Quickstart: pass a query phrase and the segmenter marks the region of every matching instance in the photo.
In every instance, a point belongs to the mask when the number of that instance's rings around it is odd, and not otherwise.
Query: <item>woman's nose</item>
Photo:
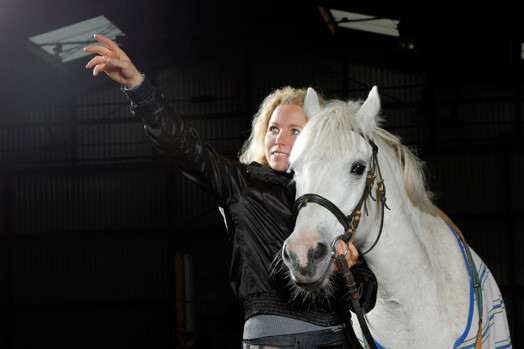
[[[285,137],[284,137],[282,132],[280,132],[275,139],[275,144],[282,144],[282,145],[286,143]]]

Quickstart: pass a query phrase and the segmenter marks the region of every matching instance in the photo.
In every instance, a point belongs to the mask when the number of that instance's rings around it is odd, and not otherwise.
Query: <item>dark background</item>
[[[455,222],[498,280],[506,305],[515,348],[522,346],[524,265],[522,232],[524,159],[522,148],[524,85],[522,50],[524,28],[518,8],[503,1],[460,9],[458,2],[398,1],[260,1],[236,3],[217,1],[1,1],[0,6],[0,80],[1,84],[0,143],[0,347],[4,348],[64,347],[71,348],[127,348],[238,347],[242,323],[228,287],[229,244],[216,206],[157,153],[146,139],[139,121],[129,117],[129,104],[117,85],[104,76],[94,77],[84,68],[88,58],[64,64],[27,50],[28,37],[104,14],[127,35],[117,40],[139,68],[151,78],[178,111],[218,150],[234,158],[249,131],[251,118],[263,97],[275,88],[288,84],[298,87],[313,86],[329,98],[363,99],[373,85],[379,86],[386,122],[383,127],[402,137],[426,161],[429,186],[436,193],[436,202]],[[338,28],[333,35],[320,14],[319,7],[334,8],[400,20],[400,38],[396,38]]]

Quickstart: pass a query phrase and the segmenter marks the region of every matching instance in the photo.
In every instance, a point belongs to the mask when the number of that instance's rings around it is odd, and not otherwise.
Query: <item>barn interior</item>
[[[280,86],[313,87],[329,98],[364,99],[373,85],[379,88],[386,128],[414,148],[425,163],[428,186],[435,194],[435,203],[453,219],[496,278],[505,300],[514,348],[524,345],[524,283],[523,237],[519,217],[524,213],[523,186],[524,25],[517,5],[504,1],[461,8],[451,1],[375,1],[361,2],[334,0],[236,2],[155,0],[29,1],[0,2],[0,57],[2,92],[0,132],[0,344],[7,349],[42,346],[77,348],[201,348],[205,347],[238,348],[243,320],[228,285],[230,242],[216,204],[157,151],[144,134],[141,121],[130,116],[128,99],[105,74],[95,77],[85,67],[91,56],[82,54],[82,48],[93,44],[93,34],[110,35],[164,94],[171,105],[218,151],[235,159],[249,132],[251,119],[265,95]]]

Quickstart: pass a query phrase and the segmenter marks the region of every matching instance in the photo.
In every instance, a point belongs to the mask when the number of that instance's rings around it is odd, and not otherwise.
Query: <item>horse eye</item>
[[[361,175],[364,173],[366,166],[363,164],[356,164],[352,167],[351,172],[352,174]]]

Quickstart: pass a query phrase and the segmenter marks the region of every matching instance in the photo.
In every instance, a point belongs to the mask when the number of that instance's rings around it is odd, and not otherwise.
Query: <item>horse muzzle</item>
[[[304,283],[296,281],[292,274],[292,279],[295,285],[307,291],[312,291],[317,290],[323,287],[328,277],[329,268],[325,271],[320,278],[315,281],[308,283]]]
[[[292,281],[298,286],[306,290],[313,290],[321,288],[324,284],[329,272],[329,268],[331,264],[331,250],[329,245],[322,242],[318,242],[315,247],[311,247],[305,252],[300,253],[299,251],[305,251],[306,247],[294,245],[294,249],[290,247],[287,240],[283,247],[282,257],[284,262],[289,269]]]

